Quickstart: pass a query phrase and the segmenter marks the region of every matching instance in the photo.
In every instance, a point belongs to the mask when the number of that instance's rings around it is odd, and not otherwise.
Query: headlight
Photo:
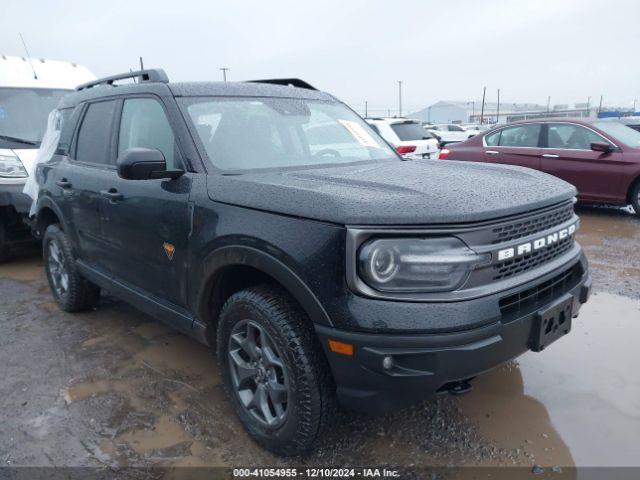
[[[4,155],[0,155],[0,177],[9,178],[24,178],[28,176],[28,175],[22,163],[18,157],[13,155],[11,156]]]
[[[441,292],[454,290],[463,284],[471,271],[477,266],[490,260],[490,254],[481,255],[468,248],[461,240],[450,237],[442,238],[402,238],[370,240],[359,249],[358,269],[360,277],[371,287],[379,291],[388,292]]]

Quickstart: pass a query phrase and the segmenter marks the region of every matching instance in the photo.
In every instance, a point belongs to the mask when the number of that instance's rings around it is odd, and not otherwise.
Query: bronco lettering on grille
[[[542,249],[568,237],[575,233],[577,227],[577,223],[570,225],[570,226],[532,241],[523,243],[513,247],[504,249],[498,251],[498,261],[508,260],[508,259],[518,257]]]

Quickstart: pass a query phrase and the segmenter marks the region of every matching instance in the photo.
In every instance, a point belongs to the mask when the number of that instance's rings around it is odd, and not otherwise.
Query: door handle
[[[542,157],[547,158],[559,158],[559,155],[555,154],[543,154]]]
[[[107,190],[102,190],[101,189],[100,194],[111,201],[118,201],[123,199],[124,198],[122,194],[118,192],[115,188],[111,188]]]
[[[492,155],[498,155],[500,152],[492,150],[488,150],[484,152],[485,154]]]
[[[72,186],[71,182],[70,182],[65,178],[64,178],[59,181],[56,181],[56,185],[64,189],[70,189]]]

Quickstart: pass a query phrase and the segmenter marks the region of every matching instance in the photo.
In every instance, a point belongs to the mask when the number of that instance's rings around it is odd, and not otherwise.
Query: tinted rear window
[[[89,163],[100,164],[110,164],[110,156],[111,128],[116,106],[116,101],[105,101],[96,103],[90,104],[83,119],[78,135],[76,153],[76,160]]]
[[[391,127],[394,131],[401,141],[408,141],[426,139],[434,137],[428,132],[418,123],[402,123],[400,124],[392,124]]]

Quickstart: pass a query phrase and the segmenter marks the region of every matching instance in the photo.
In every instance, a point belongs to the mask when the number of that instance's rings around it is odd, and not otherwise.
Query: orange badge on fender
[[[163,246],[166,254],[170,261],[171,259],[172,261],[175,251],[175,246],[172,244],[165,242],[164,241]]]

